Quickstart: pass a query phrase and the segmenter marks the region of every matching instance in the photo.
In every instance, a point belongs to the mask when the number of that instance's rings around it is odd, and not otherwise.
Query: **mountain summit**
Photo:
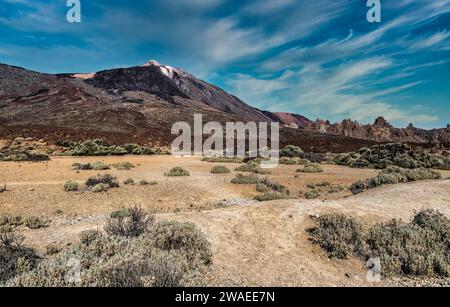
[[[280,122],[283,128],[281,132],[282,144],[294,144],[317,150],[344,151],[361,147],[374,141],[389,142],[407,142],[448,144],[450,140],[450,129],[437,129],[429,131],[415,128],[411,126],[405,129],[394,128],[383,118],[378,118],[373,125],[362,125],[351,120],[346,120],[341,123],[332,124],[328,121],[318,120],[314,122],[303,116],[289,113],[275,113],[258,110],[220,88],[197,78],[181,69],[163,65],[152,59],[141,66],[113,69],[92,73],[44,74],[0,63],[0,137],[29,136],[46,139],[50,141],[73,140],[83,140],[89,138],[101,138],[116,143],[125,143],[134,142],[159,146],[168,146],[172,139],[171,130],[172,124],[179,121],[192,122],[194,114],[202,113],[205,121],[215,121],[220,123],[241,121],[272,122]]]

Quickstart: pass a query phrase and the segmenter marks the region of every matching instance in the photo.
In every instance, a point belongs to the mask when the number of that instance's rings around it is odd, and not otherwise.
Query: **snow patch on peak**
[[[185,73],[179,69],[175,68],[171,66],[167,66],[161,65],[158,61],[154,60],[151,60],[144,64],[144,67],[154,66],[160,69],[161,72],[165,75],[170,78],[173,78],[175,72],[179,74],[184,75]]]

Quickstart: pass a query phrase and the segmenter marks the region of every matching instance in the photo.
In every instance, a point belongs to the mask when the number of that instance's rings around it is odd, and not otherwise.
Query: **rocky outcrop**
[[[405,128],[394,128],[384,117],[378,117],[372,125],[362,125],[355,121],[348,119],[338,123],[330,123],[329,121],[317,120],[308,125],[305,126],[305,130],[312,132],[316,132],[343,136],[380,142],[418,143],[421,144],[432,144],[438,146],[444,146],[448,147],[450,144],[450,127],[440,129],[426,130],[414,127],[412,123]]]

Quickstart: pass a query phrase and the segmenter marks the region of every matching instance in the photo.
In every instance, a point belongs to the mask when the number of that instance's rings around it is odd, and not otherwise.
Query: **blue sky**
[[[450,120],[450,0],[382,0],[382,23],[369,24],[366,19],[366,0],[181,0],[82,0],[82,23],[73,25],[66,21],[66,0],[0,0],[0,62],[44,72],[92,72],[107,68],[139,65],[153,58],[164,64],[179,67],[201,78],[218,85],[254,106],[272,111],[295,112],[311,118],[323,118],[335,121],[350,118],[366,123],[381,115],[397,126],[405,126],[410,122],[425,128],[446,126]]]

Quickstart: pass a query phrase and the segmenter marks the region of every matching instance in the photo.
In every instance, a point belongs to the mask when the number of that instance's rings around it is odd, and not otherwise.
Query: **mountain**
[[[223,124],[232,121],[280,122],[282,127],[281,134],[281,145],[294,144],[309,150],[320,151],[347,151],[373,144],[377,141],[409,141],[421,143],[436,140],[448,140],[448,129],[431,132],[414,128],[400,130],[382,125],[364,126],[352,121],[347,121],[337,124],[319,120],[314,122],[301,115],[286,113],[274,113],[256,109],[218,87],[201,80],[178,68],[162,65],[155,61],[150,61],[141,66],[106,70],[94,73],[47,74],[30,71],[22,68],[0,64],[0,138],[12,138],[20,136],[39,138],[54,143],[64,140],[80,141],[90,138],[101,138],[115,144],[120,144],[133,142],[154,146],[169,146],[174,136],[170,135],[173,123],[181,121],[192,123],[194,114],[202,113],[204,122],[215,121]]]
[[[382,117],[378,117],[373,124],[362,125],[355,121],[348,119],[338,123],[330,123],[329,121],[321,120],[320,119],[310,123],[305,126],[306,131],[349,137],[360,139],[370,140],[378,142],[392,142],[411,143],[435,145],[439,145],[449,147],[450,143],[450,124],[447,128],[427,130],[414,127],[412,123],[406,128],[396,128],[394,127]]]

